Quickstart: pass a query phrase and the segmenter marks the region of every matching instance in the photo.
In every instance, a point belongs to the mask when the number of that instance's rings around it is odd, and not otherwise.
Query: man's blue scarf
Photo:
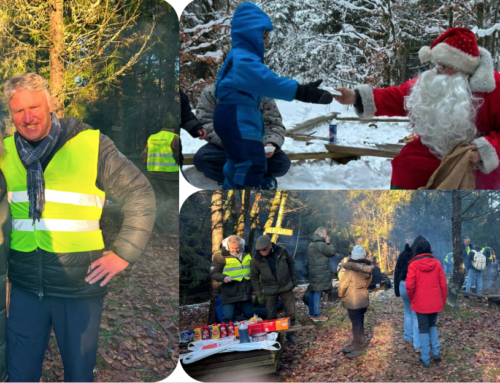
[[[48,158],[58,141],[61,130],[61,126],[59,120],[53,112],[52,114],[52,121],[50,131],[48,135],[40,141],[38,145],[34,148],[31,142],[28,141],[17,132],[15,134],[15,138],[16,148],[22,163],[27,171],[27,184],[29,200],[29,217],[33,219],[33,225],[37,219],[39,221],[45,205],[45,183],[42,165],[42,162]]]

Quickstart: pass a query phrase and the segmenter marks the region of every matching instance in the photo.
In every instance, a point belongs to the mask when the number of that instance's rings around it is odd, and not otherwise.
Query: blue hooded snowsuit
[[[234,13],[231,28],[232,48],[219,72],[216,85],[215,96],[219,101],[214,113],[214,128],[221,141],[226,153],[227,161],[224,167],[224,189],[234,189],[236,185],[248,187],[259,187],[267,170],[267,164],[262,139],[265,133],[262,117],[258,107],[263,97],[281,99],[289,101],[294,100],[298,87],[297,81],[278,76],[264,65],[264,40],[263,35],[265,31],[272,31],[273,27],[269,16],[254,4],[246,2],[240,5]]]

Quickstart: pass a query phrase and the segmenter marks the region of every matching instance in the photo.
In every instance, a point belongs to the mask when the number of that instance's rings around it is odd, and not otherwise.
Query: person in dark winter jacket
[[[216,133],[213,126],[213,115],[218,102],[214,95],[215,89],[215,85],[209,85],[202,92],[199,98],[196,110],[196,115],[205,128],[207,132],[206,140],[208,143],[199,149],[194,156],[193,162],[198,171],[202,172],[206,177],[222,184],[224,181],[223,167],[226,162],[226,155],[220,138]],[[291,162],[288,156],[281,148],[284,144],[286,128],[283,124],[280,112],[276,104],[275,100],[264,97],[258,107],[262,115],[263,125],[265,132],[262,142],[266,150],[273,149],[272,151],[266,152],[267,170],[260,188],[266,190],[276,189],[278,185],[276,178],[284,176],[290,168]]]
[[[437,361],[441,361],[440,348],[440,344],[436,325],[438,313],[442,311],[447,299],[447,287],[446,278],[442,267],[440,263],[432,254],[430,245],[427,240],[423,239],[416,244],[414,251],[414,256],[409,263],[406,281],[406,290],[411,303],[411,309],[417,313],[419,331],[421,355],[418,361],[425,367],[430,367],[430,350],[432,353],[433,359]]]
[[[342,302],[343,307],[347,309],[352,325],[353,339],[352,344],[342,349],[342,352],[347,353],[346,357],[355,358],[365,354],[364,316],[369,305],[369,297],[368,288],[372,279],[373,266],[371,261],[365,257],[365,250],[359,245],[354,246],[350,257],[347,262],[342,264],[345,273],[340,280],[338,287],[338,295]]]
[[[462,251],[463,261],[465,269],[465,278],[462,287],[466,286],[469,268],[467,261],[468,256],[471,250],[470,239],[470,237],[466,236],[463,241]]]
[[[292,289],[297,285],[297,279],[295,263],[293,258],[286,248],[272,243],[268,235],[263,235],[258,238],[256,244],[256,253],[251,262],[251,280],[253,288],[257,295],[260,304],[266,302],[267,314],[267,319],[273,319],[277,318],[277,309],[280,297],[284,307],[285,314],[290,318],[291,327],[295,325],[295,297]],[[287,332],[286,337],[290,342],[294,343],[298,341],[293,332]]]
[[[0,161],[0,167],[6,179],[13,227],[8,258],[8,276],[12,286],[7,332],[7,372],[11,381],[39,381],[46,347],[53,327],[62,356],[65,381],[92,381],[97,352],[99,330],[104,297],[107,293],[107,284],[113,277],[139,258],[147,245],[155,219],[155,197],[149,181],[126,157],[121,154],[110,139],[91,127],[71,117],[60,119],[56,116],[56,109],[48,91],[46,80],[37,74],[27,73],[14,77],[6,83],[3,91],[16,131],[14,135],[3,140],[5,151]],[[124,217],[120,231],[109,251],[105,251],[103,238],[99,223],[105,199],[109,195],[121,205]]]
[[[268,42],[268,37],[273,28],[271,20],[265,12],[251,2],[245,2],[238,7],[233,15],[231,27],[231,49],[218,75],[215,90],[215,96],[219,101],[214,113],[214,128],[217,134],[221,138],[227,159],[224,169],[225,180],[223,185],[226,190],[244,187],[260,187],[267,170],[267,162],[262,140],[265,133],[261,113],[258,108],[263,97],[292,101],[296,99],[303,102],[326,104],[333,102],[333,95],[318,88],[321,80],[305,85],[300,85],[294,80],[278,76],[263,63],[265,46]]]
[[[418,328],[418,321],[416,312],[411,309],[411,303],[408,297],[406,286],[406,281],[409,263],[413,256],[413,252],[418,242],[425,237],[419,236],[415,238],[411,247],[407,242],[405,248],[397,258],[394,274],[395,292],[396,297],[401,297],[404,305],[404,339],[408,342],[413,342],[413,347],[416,352],[420,352],[420,340]]]
[[[251,257],[249,249],[245,247],[245,241],[236,235],[232,235],[222,241],[220,251],[214,254],[211,270],[211,278],[220,283],[223,313],[223,321],[227,323],[234,320],[235,310],[238,305],[245,319],[250,319],[254,314],[252,295],[252,285],[250,279],[250,269]]]
[[[329,259],[335,255],[334,247],[330,244],[330,240],[324,227],[320,227],[315,231],[308,248],[308,270],[310,291],[309,300],[309,319],[315,321],[326,321],[329,319],[322,315],[320,309],[321,298],[323,291],[328,291],[333,289],[329,264]]]
[[[192,111],[189,103],[189,99],[185,93],[180,89],[180,108],[181,110],[179,123],[180,127],[187,131],[193,138],[198,138],[201,140],[205,139],[207,134],[206,130]]]
[[[6,323],[7,319],[6,314],[6,285],[7,263],[7,256],[9,252],[9,247],[11,232],[11,218],[8,200],[7,199],[7,191],[5,178],[2,172],[0,170],[0,223],[1,227],[0,234],[0,324],[0,380],[5,381],[7,375],[6,344],[6,331],[7,333]],[[1,135],[0,137],[0,157],[4,147],[1,146]]]

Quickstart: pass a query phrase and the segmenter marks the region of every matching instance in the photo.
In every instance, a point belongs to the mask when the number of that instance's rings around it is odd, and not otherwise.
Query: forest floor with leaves
[[[107,382],[156,382],[170,375],[178,361],[178,337],[179,257],[179,240],[178,233],[160,234],[153,232],[143,255],[132,267],[114,277],[108,285],[108,294],[104,300],[98,343],[97,360],[94,372],[94,381]],[[52,332],[43,367],[42,381],[63,381],[64,377],[63,365],[54,333]],[[106,248],[110,246],[117,234],[117,230],[113,231],[103,231]]]
[[[431,361],[431,367],[427,369],[418,363],[418,354],[414,352],[412,344],[405,341],[403,337],[403,316],[404,310],[401,298],[395,297],[393,289],[386,291],[381,290],[370,293],[371,303],[365,318],[365,331],[368,346],[366,355],[350,360],[340,351],[352,340],[351,323],[340,301],[322,303],[322,313],[330,319],[326,322],[317,322],[314,329],[296,332],[299,342],[295,344],[291,344],[285,340],[283,353],[277,374],[258,377],[260,381],[367,381],[500,381],[500,339],[498,335],[498,326],[500,322],[500,307],[493,303],[480,302],[476,299],[468,300],[460,297],[460,311],[438,314],[438,329],[441,348],[442,361],[438,363]],[[208,304],[180,308],[180,321],[181,331],[194,328],[196,324],[202,323],[208,316]],[[310,324],[308,309],[302,302],[302,292],[296,294],[297,319],[302,325]]]

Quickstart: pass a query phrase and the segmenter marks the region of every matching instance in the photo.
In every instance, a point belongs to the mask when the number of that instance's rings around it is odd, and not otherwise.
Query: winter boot
[[[264,178],[260,185],[260,189],[263,190],[277,190],[278,183],[277,182],[276,178],[272,176],[269,176]]]
[[[421,333],[419,334],[420,342],[420,349],[421,355],[419,359],[420,362],[425,366],[430,364],[430,338],[428,333]]]
[[[355,350],[350,353],[346,355],[346,357],[351,358],[356,358],[360,356],[365,355],[366,351],[365,349],[361,350]]]
[[[286,338],[289,342],[293,344],[298,342],[298,340],[294,334],[294,332],[289,332],[287,333],[286,334]]]
[[[431,350],[432,353],[435,361],[436,359],[437,361],[436,356],[440,355],[440,343],[438,338],[438,334],[437,327],[434,326],[429,328],[429,335]],[[439,357],[439,361],[441,358]]]
[[[428,368],[430,368],[430,363],[425,363],[422,359],[422,357],[419,357],[419,361],[421,365],[422,363],[423,367]]]
[[[353,345],[349,345],[349,346],[343,348],[342,351],[344,353],[350,353],[354,351],[354,347]]]

